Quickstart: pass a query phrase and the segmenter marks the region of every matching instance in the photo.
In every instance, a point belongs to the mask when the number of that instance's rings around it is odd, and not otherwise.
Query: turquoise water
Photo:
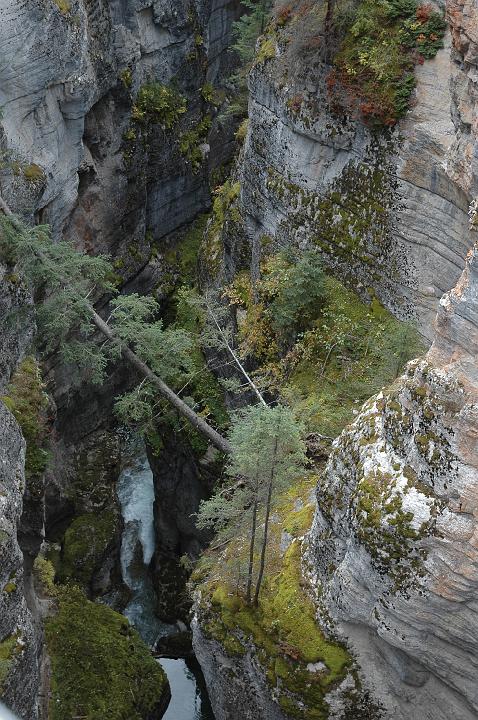
[[[153,509],[154,499],[154,479],[143,447],[135,447],[129,460],[122,469],[117,486],[117,492],[122,511],[124,526],[121,548],[121,563],[123,579],[132,594],[131,600],[123,612],[149,646],[154,647],[158,638],[177,631],[176,626],[163,623],[154,615],[155,597],[148,569],[154,550],[154,542],[155,538]],[[171,689],[171,701],[162,720],[214,720],[201,670],[197,661],[178,659],[160,659],[159,661],[167,674]]]
[[[162,720],[215,720],[207,695],[201,671],[197,662],[186,661],[182,659],[164,659],[158,660],[168,676],[171,689],[172,699]]]

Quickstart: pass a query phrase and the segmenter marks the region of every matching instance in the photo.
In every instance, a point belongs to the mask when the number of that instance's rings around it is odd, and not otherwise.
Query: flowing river
[[[121,548],[121,564],[123,580],[132,593],[131,599],[123,613],[138,631],[146,643],[152,647],[159,638],[173,633],[177,630],[176,626],[162,623],[154,614],[155,596],[148,568],[155,549],[154,516],[153,512],[154,500],[153,475],[143,446],[131,447],[130,457],[121,472],[117,486],[117,492],[122,511],[124,526]],[[214,720],[201,670],[197,662],[181,659],[164,659],[159,660],[168,677],[171,689],[171,700],[163,720]]]

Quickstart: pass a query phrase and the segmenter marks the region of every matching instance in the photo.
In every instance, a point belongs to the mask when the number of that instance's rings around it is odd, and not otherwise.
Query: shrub
[[[139,91],[135,102],[132,109],[132,116],[133,120],[141,124],[149,124],[147,123],[159,124],[165,129],[170,130],[177,122],[182,114],[186,113],[187,103],[186,99],[170,86],[163,85],[159,83],[150,83],[142,86]]]
[[[309,251],[299,259],[297,263],[290,266],[285,272],[281,270],[280,285],[278,291],[271,303],[268,311],[270,315],[274,329],[287,341],[293,340],[299,333],[304,331],[317,316],[324,301],[324,275],[318,251]],[[273,277],[268,280],[274,281]]]

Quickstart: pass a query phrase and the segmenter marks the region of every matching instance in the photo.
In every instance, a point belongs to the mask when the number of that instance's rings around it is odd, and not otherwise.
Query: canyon
[[[415,68],[416,85],[410,109],[395,127],[380,132],[354,113],[338,115],[331,106],[327,81],[330,66],[313,45],[300,53],[300,24],[267,30],[249,74],[248,126],[241,142],[232,111],[237,55],[231,51],[233,24],[244,10],[238,0],[134,0],[28,0],[22,4],[0,0],[0,195],[27,224],[50,224],[54,240],[67,239],[85,253],[110,255],[121,293],[154,293],[168,313],[171,292],[189,271],[202,287],[226,288],[245,273],[258,282],[267,256],[289,249],[304,254],[316,247],[330,276],[355,292],[358,301],[418,325],[426,351],[388,385],[351,411],[346,427],[320,449],[316,487],[290,502],[292,515],[307,509],[307,522],[292,530],[279,510],[274,519],[280,563],[297,554],[301,583],[331,658],[341,658],[335,679],[310,701],[309,686],[328,664],[296,657],[286,642],[272,652],[268,630],[249,633],[218,594],[210,599],[208,581],[195,579],[192,630],[194,652],[202,669],[216,720],[315,718],[470,720],[476,718],[477,574],[477,256],[476,96],[478,5],[475,0],[436,2],[448,22],[442,50]],[[113,399],[136,381],[129,369],[117,362],[102,387],[73,383],[71,370],[50,353],[43,362],[52,455],[42,478],[25,475],[25,440],[6,403],[0,412],[0,697],[22,720],[49,720],[43,697],[52,691],[43,623],[50,610],[32,568],[42,545],[54,553],[65,580],[83,583],[88,596],[123,611],[132,599],[120,543],[130,531],[130,566],[139,566],[135,520],[128,521],[120,502],[126,444],[113,411]],[[161,620],[182,628],[189,608],[173,589],[188,575],[178,558],[197,558],[210,540],[193,522],[201,500],[209,496],[219,475],[218,463],[183,430],[160,420],[141,457],[142,471],[150,467],[154,485],[154,550],[148,537],[147,571]],[[5,260],[0,263],[0,392],[9,398],[15,371],[30,355],[35,330],[34,299]],[[166,111],[182,108],[172,130],[166,115],[156,121],[140,98],[156,82],[169,93]],[[306,683],[287,684],[295,662],[303,662]],[[222,548],[209,560],[213,570],[228,562]],[[162,701],[148,718],[163,716],[166,690]],[[96,309],[106,316],[108,303],[100,297]],[[94,548],[84,546],[84,537],[100,538]],[[240,332],[241,310],[234,319]]]

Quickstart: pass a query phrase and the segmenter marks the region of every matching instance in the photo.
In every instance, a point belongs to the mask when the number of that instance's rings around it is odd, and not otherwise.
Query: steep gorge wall
[[[55,238],[64,237],[89,252],[111,254],[119,283],[127,290],[162,293],[164,265],[163,254],[177,232],[210,205],[209,177],[221,164],[229,162],[234,142],[229,120],[218,120],[217,111],[227,94],[221,87],[235,63],[230,49],[232,21],[242,12],[239,0],[127,2],[31,0],[21,5],[2,0],[0,7],[0,107],[0,192],[12,208],[29,219],[50,223]],[[47,486],[47,522],[51,537],[58,540],[74,514],[91,513],[94,508],[115,512],[114,487],[118,472],[118,442],[109,432],[114,422],[111,415],[112,399],[132,382],[128,368],[116,367],[102,389],[82,386],[80,391],[72,387],[71,368],[61,367],[53,357],[48,368],[57,411],[55,456],[58,472],[53,472]],[[185,99],[186,111],[170,131],[157,122],[134,121],[134,104],[142,87],[153,82],[171,88]],[[207,116],[212,120],[211,129],[192,143],[204,160],[194,162],[178,148],[180,135],[194,131]]]
[[[441,295],[456,283],[463,268],[466,253],[471,244],[468,225],[469,188],[456,180],[457,171],[453,167],[458,134],[457,109],[452,111],[451,98],[463,84],[456,64],[451,58],[450,38],[446,37],[446,47],[433,59],[416,68],[417,90],[411,111],[395,130],[377,135],[359,121],[337,116],[330,110],[330,94],[327,87],[328,68],[321,62],[319,53],[309,54],[304,62],[296,51],[292,69],[287,50],[276,50],[276,57],[256,64],[250,79],[250,124],[241,171],[242,190],[241,198],[250,238],[259,254],[261,236],[271,236],[279,246],[291,244],[301,247],[316,244],[323,252],[325,261],[339,277],[348,279],[365,297],[376,294],[383,303],[403,317],[416,317],[425,336],[431,341],[433,320]]]
[[[167,84],[174,78],[179,90],[187,96],[191,122],[201,114],[201,88],[206,82],[217,83],[232,61],[228,52],[232,20],[238,15],[239,3],[234,0],[199,0],[195,3],[145,2],[62,2],[30,0],[21,6],[3,0],[1,7],[2,70],[0,76],[3,136],[2,191],[17,211],[38,212],[42,220],[51,223],[56,234],[63,233],[92,249],[113,251],[128,232],[130,243],[143,241],[146,228],[159,238],[191,219],[207,202],[207,185],[203,171],[194,176],[165,132],[150,140],[151,150],[139,147],[135,161],[125,171],[123,134],[128,130],[132,103],[141,84],[153,81]]]
[[[22,513],[22,496],[25,489],[25,475],[24,470],[25,444],[17,423],[4,405],[0,401],[0,695],[20,716],[33,720],[37,717],[36,705],[39,682],[39,665],[41,630],[34,621],[26,600],[24,562],[17,535]],[[25,352],[32,333],[29,297],[11,277],[8,269],[0,264],[0,397],[16,364]]]
[[[162,275],[162,253],[171,237],[210,205],[209,176],[220,165],[229,161],[234,140],[229,121],[222,122],[215,116],[227,93],[219,87],[234,65],[234,56],[229,52],[232,22],[241,12],[239,0],[128,2],[29,0],[22,4],[0,1],[0,193],[12,208],[30,222],[50,223],[54,238],[69,239],[88,252],[108,252],[113,258],[119,283],[148,292],[158,288]],[[72,541],[96,531],[95,519],[113,518],[105,546],[97,558],[88,547],[79,568],[92,592],[100,595],[118,586],[119,522],[114,486],[119,472],[119,439],[111,429],[112,397],[130,384],[129,370],[119,367],[101,390],[84,387],[74,391],[69,371],[50,360],[50,379],[55,398],[54,463],[46,482],[46,521],[49,540],[60,541],[73,518],[77,520]],[[9,486],[0,513],[1,522],[2,582],[0,632],[0,694],[23,718],[34,720],[38,677],[39,636],[28,611],[22,577],[22,557],[16,538],[18,532],[33,532],[32,525],[21,527],[24,443],[14,421],[0,403],[2,485]],[[2,389],[32,339],[32,327],[24,322],[30,303],[11,268],[0,267],[0,385]],[[154,123],[135,123],[131,114],[139,91],[148,82],[171,87],[184,98],[187,108],[172,132]],[[209,115],[213,127],[195,143],[203,159],[194,165],[179,149],[179,135],[194,130]],[[31,540],[37,552],[43,537],[43,515],[37,517],[39,535]],[[206,99],[205,87],[213,88],[214,100]]]
[[[476,652],[478,643],[477,586],[477,385],[476,346],[478,284],[474,205],[476,194],[476,81],[478,6],[475,0],[446,3],[450,30],[444,50],[417,69],[416,102],[391,136],[375,138],[363,124],[348,120],[340,123],[329,111],[321,64],[285,76],[280,56],[257,63],[251,75],[250,126],[240,166],[241,191],[240,208],[246,221],[254,270],[263,243],[277,247],[319,245],[328,266],[364,294],[374,295],[400,315],[415,317],[432,346],[425,358],[410,363],[404,376],[366,404],[354,422],[338,437],[317,488],[317,509],[311,530],[304,544],[303,573],[317,602],[317,624],[345,643],[357,660],[363,690],[369,690],[375,706],[345,710],[339,695],[351,691],[346,682],[326,697],[325,717],[377,717],[398,720],[472,720],[478,716]],[[271,717],[290,718],[273,700],[278,688],[269,689],[251,652],[238,659],[217,638],[212,640],[199,605],[194,632],[196,650],[211,686],[214,704],[229,719],[242,717],[237,701],[247,707],[248,718],[262,718],[264,706]]]

